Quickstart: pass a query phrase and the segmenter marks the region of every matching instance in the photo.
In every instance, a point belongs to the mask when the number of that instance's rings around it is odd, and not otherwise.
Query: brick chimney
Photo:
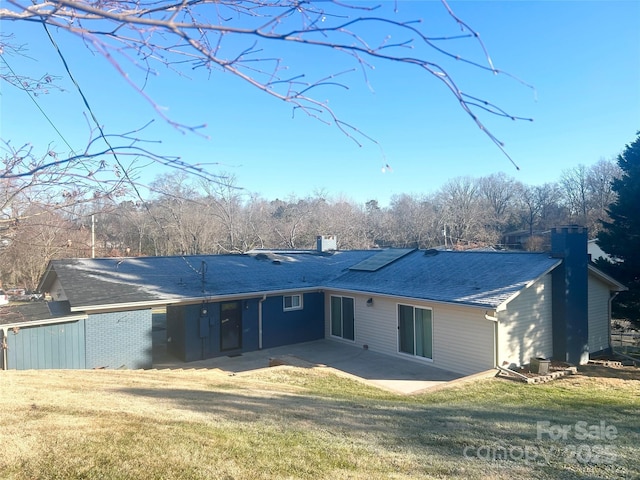
[[[587,229],[579,226],[572,226],[551,229],[551,257],[563,259],[562,263],[552,273],[552,309],[553,355],[554,359],[574,364],[582,364],[587,363],[589,358],[588,335],[588,272]]]

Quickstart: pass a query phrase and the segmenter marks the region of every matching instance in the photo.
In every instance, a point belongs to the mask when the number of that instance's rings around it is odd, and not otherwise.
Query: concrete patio
[[[450,382],[463,380],[467,377],[456,373],[436,368],[426,363],[407,358],[382,354],[332,340],[320,340],[245,353],[231,357],[225,356],[191,362],[183,362],[168,355],[166,347],[166,332],[163,328],[162,318],[154,316],[154,344],[153,369],[193,369],[214,368],[233,374],[238,374],[268,367],[274,364],[289,364],[305,367],[322,367],[334,369],[337,373],[395,393],[411,394],[441,386]],[[484,372],[480,376],[495,376],[495,370]]]

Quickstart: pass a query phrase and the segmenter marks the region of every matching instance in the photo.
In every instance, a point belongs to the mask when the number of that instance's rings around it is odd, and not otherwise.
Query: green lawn
[[[640,478],[640,462],[637,455],[640,427],[640,374],[638,370],[590,369],[582,374],[545,384],[527,385],[500,379],[488,379],[411,397],[398,396],[332,374],[326,369],[307,369],[282,366],[231,377],[216,371],[58,371],[0,372],[0,408],[2,413],[0,477],[12,479],[53,478],[156,479],[160,478],[209,479],[390,479],[431,478],[551,479]]]

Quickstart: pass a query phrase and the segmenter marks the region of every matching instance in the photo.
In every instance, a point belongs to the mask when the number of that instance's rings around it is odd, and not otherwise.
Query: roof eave
[[[88,316],[85,314],[78,314],[74,315],[70,315],[62,317],[58,317],[47,319],[33,320],[16,322],[4,324],[0,325],[0,329],[4,330],[17,327],[19,328],[37,326],[54,324],[65,323],[73,322],[87,319]]]
[[[294,288],[264,291],[252,291],[241,293],[217,295],[205,294],[201,296],[189,297],[168,298],[161,300],[156,300],[141,302],[131,302],[115,304],[84,305],[78,305],[70,307],[72,312],[84,312],[99,313],[103,311],[126,310],[135,307],[140,309],[166,306],[171,305],[181,305],[198,304],[204,302],[244,299],[248,297],[267,296],[279,295],[296,292],[310,292],[322,290],[321,287],[314,286],[312,287]]]
[[[612,287],[615,287],[611,290],[618,292],[628,291],[628,287],[619,282],[612,277],[606,274],[594,266],[590,264],[588,266],[588,270],[597,277],[604,282],[608,284]]]
[[[431,299],[427,298],[413,297],[375,292],[370,291],[349,289],[333,286],[323,287],[320,290],[328,290],[355,295],[373,296],[381,298],[396,300],[400,300],[408,302],[416,302],[416,301],[436,304],[469,308],[473,308],[485,310],[490,309],[492,310],[496,308],[496,304],[485,304],[471,303],[460,301],[450,301]]]
[[[515,292],[509,297],[497,306],[496,307],[496,312],[504,311],[509,303],[519,296],[522,292],[536,283],[541,279],[552,271],[562,263],[562,259],[560,259],[534,279],[529,281],[522,286],[519,290]]]
[[[47,286],[51,285],[55,279],[55,274],[56,276],[55,270],[53,266],[53,262],[50,260],[39,282],[37,287],[37,291],[43,293],[49,290]],[[49,281],[50,275],[54,275],[54,277]]]

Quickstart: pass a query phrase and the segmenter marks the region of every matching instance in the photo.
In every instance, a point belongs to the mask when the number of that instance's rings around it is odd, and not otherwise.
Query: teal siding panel
[[[32,369],[82,369],[86,368],[85,355],[84,319],[79,321],[47,325],[33,326],[9,330],[7,338],[8,352],[7,365],[9,369],[23,370]]]

